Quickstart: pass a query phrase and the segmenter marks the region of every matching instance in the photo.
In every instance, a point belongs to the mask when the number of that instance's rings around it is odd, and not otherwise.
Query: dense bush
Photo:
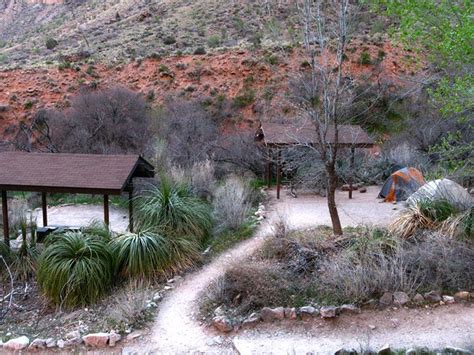
[[[335,239],[330,237],[330,229],[319,228],[314,230],[284,233],[277,237],[269,238],[259,254],[246,264],[234,266],[217,282],[208,291],[203,303],[207,311],[212,310],[221,305],[234,308],[237,314],[247,314],[264,306],[294,306],[313,304],[328,304],[363,303],[380,296],[387,291],[404,291],[410,295],[434,290],[442,292],[454,292],[460,290],[469,290],[474,282],[474,246],[472,241],[455,239],[436,232],[420,232],[417,238],[410,240],[399,239],[383,229],[346,229],[344,238]]]
[[[51,50],[55,48],[58,44],[58,41],[52,38],[48,38],[45,43],[47,49]]]
[[[165,235],[172,234],[193,237],[200,242],[207,237],[212,227],[211,211],[207,203],[201,199],[196,197],[191,194],[188,186],[171,182],[169,178],[162,176],[159,185],[152,188],[139,197],[136,212],[137,227],[142,230],[162,231]]]
[[[216,229],[220,231],[228,229],[232,230],[236,230],[241,227],[248,217],[251,209],[250,196],[251,192],[249,186],[242,179],[235,176],[230,176],[215,191],[213,203],[213,213],[216,224]]]
[[[57,305],[66,306],[86,305],[98,301],[110,288],[113,281],[113,259],[105,241],[98,237],[87,235],[81,232],[68,232],[66,233],[53,235],[38,262],[37,278],[39,286],[46,296]]]

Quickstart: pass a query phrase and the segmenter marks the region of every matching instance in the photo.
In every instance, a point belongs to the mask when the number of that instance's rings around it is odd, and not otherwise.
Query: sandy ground
[[[92,205],[63,205],[65,206],[48,207],[48,225],[79,226],[86,226],[91,222],[95,220],[102,221],[104,220],[104,209],[102,205],[98,206]],[[127,211],[110,206],[109,211],[110,226],[113,231],[119,232],[123,232],[127,230],[129,221]],[[42,213],[41,209],[36,209],[38,226],[43,226]]]
[[[127,344],[123,350],[124,354],[139,352],[174,354],[179,353],[200,353],[283,354],[332,353],[343,346],[359,349],[377,348],[387,344],[397,348],[407,348],[411,346],[425,346],[436,348],[447,346],[467,347],[474,344],[474,308],[470,305],[465,306],[458,304],[430,309],[392,309],[381,311],[366,311],[359,315],[343,316],[333,321],[313,320],[309,322],[285,322],[262,325],[255,329],[242,330],[225,336],[204,325],[196,319],[200,294],[206,289],[210,282],[222,274],[229,265],[240,262],[260,248],[265,239],[272,233],[271,223],[283,212],[293,228],[302,228],[329,223],[329,216],[326,210],[326,202],[323,198],[305,195],[295,199],[283,193],[280,201],[272,199],[269,210],[269,218],[261,225],[253,238],[243,242],[214,260],[203,268],[186,276],[168,295],[159,306],[159,312],[150,332],[138,341]],[[341,212],[341,217],[343,225],[366,224],[385,224],[390,222],[396,212],[391,204],[380,204],[376,198],[378,187],[371,187],[367,194],[354,193],[354,200],[347,200],[347,193],[338,193],[338,204]],[[270,197],[275,192],[269,191]]]
[[[382,203],[380,199],[376,199],[381,187],[375,186],[369,186],[367,193],[361,193],[358,191],[354,191],[352,200],[348,198],[348,192],[336,191],[336,201],[342,225],[346,226],[367,225],[365,224],[385,225],[394,217],[398,210],[403,208],[403,204],[394,205],[391,203]],[[302,228],[311,227],[320,224],[331,225],[331,221],[327,206],[326,198],[312,194],[300,194],[295,198],[288,194],[288,190],[284,189],[281,192],[280,200],[276,200],[276,192],[274,188],[268,193],[274,200],[274,208],[278,214],[285,216],[290,226],[297,228]]]

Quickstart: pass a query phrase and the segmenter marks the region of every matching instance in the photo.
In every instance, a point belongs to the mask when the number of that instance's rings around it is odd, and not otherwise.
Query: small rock
[[[127,340],[132,340],[140,337],[144,335],[143,334],[141,331],[135,331],[127,335]]]
[[[109,345],[110,347],[114,347],[118,341],[119,342],[121,339],[121,335],[112,331],[109,335]]]
[[[299,310],[302,320],[307,320],[319,315],[319,311],[315,308],[311,306],[303,306],[305,307],[301,307]]]
[[[442,299],[438,292],[434,291],[430,291],[430,292],[424,294],[424,297],[426,301],[431,302],[440,302]]]
[[[265,307],[261,310],[261,316],[264,322],[272,322],[276,320],[280,320],[284,319],[284,308],[282,307],[273,308]]]
[[[360,188],[359,192],[362,193],[366,193],[367,192],[367,188],[365,187],[361,187],[363,188]]]
[[[50,338],[46,339],[46,346],[47,348],[51,348],[56,347],[57,343],[53,338]]]
[[[413,298],[413,302],[417,304],[420,304],[424,302],[424,298],[421,294],[417,293]]]
[[[337,307],[331,306],[322,306],[320,310],[321,318],[326,318],[324,319],[331,318],[335,318],[336,316]]]
[[[388,306],[392,304],[393,300],[393,294],[389,292],[385,292],[381,298],[380,297],[379,303],[384,306]]]
[[[446,295],[443,295],[442,298],[443,302],[447,304],[451,304],[456,302],[455,301],[454,297]]]
[[[104,347],[108,344],[109,338],[109,333],[93,333],[91,334],[85,335],[82,339],[87,346],[96,347],[101,348],[99,347]]]
[[[284,313],[285,318],[293,320],[297,319],[297,315],[296,308],[285,308]]]
[[[458,300],[463,300],[465,301],[470,299],[470,293],[466,291],[461,291],[454,294],[454,298]]]
[[[29,346],[28,349],[31,350],[41,350],[46,348],[47,346],[47,341],[46,339],[42,339],[38,338],[34,340],[33,340]]]
[[[375,330],[376,328],[376,326],[371,324],[368,325],[368,326],[371,330]]]
[[[78,345],[82,344],[82,338],[78,337],[80,338],[75,338],[67,340],[64,342],[64,346],[67,347],[74,347]]]
[[[392,352],[389,345],[385,345],[377,351],[377,354],[380,355],[391,355],[392,353]]]
[[[27,348],[30,342],[29,338],[25,336],[22,336],[17,338],[11,339],[5,343],[3,345],[3,349],[4,349],[12,351],[19,351],[24,349]]]
[[[10,107],[9,106],[9,105],[1,103],[0,104],[0,112],[4,112],[8,111]]]
[[[229,332],[233,330],[233,326],[232,321],[228,318],[224,316],[218,316],[213,318],[212,323],[213,325],[218,331],[223,332]]]
[[[155,293],[152,299],[155,302],[159,302],[162,298],[161,294],[159,293]]]
[[[261,318],[260,314],[256,313],[252,313],[249,317],[244,320],[242,324],[244,326],[253,326],[261,322]]]
[[[411,300],[405,292],[394,292],[393,295],[393,300],[396,305],[398,305],[402,306],[409,302]]]
[[[58,349],[59,348],[61,349],[65,347],[65,341],[61,339],[60,338],[57,342]]]
[[[355,305],[347,304],[339,307],[339,311],[342,315],[344,313],[355,314],[359,314],[361,313],[361,309]]]

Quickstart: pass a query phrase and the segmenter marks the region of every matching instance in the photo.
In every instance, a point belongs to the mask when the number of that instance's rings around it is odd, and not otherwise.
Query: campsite
[[[109,1],[105,0],[1,0],[0,15],[0,354],[53,353],[174,354],[315,354],[353,355],[438,354],[466,355],[474,352],[474,120],[473,56],[474,6],[470,1],[302,0],[162,0]]]

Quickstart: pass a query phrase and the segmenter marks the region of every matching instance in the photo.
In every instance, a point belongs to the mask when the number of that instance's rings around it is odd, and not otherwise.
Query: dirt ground
[[[375,348],[388,344],[395,348],[407,348],[413,346],[426,346],[432,348],[438,348],[447,346],[468,347],[474,343],[474,308],[471,304],[465,305],[458,304],[428,309],[390,309],[382,311],[364,311],[361,315],[344,316],[332,321],[314,320],[310,322],[285,322],[262,325],[255,329],[242,330],[225,336],[204,325],[201,319],[197,319],[200,296],[210,283],[234,263],[241,262],[261,247],[264,241],[272,232],[272,223],[283,211],[292,228],[302,228],[329,223],[325,199],[305,194],[295,199],[283,192],[281,200],[271,199],[268,219],[261,225],[253,238],[243,242],[220,256],[200,270],[186,276],[162,302],[155,323],[147,335],[135,342],[125,344],[124,353],[140,352],[163,353],[196,353],[285,354],[328,353],[333,352],[342,347],[361,349]],[[379,203],[376,197],[378,193],[378,187],[370,187],[367,194],[354,193],[354,200],[347,200],[347,193],[338,193],[338,206],[341,212],[341,217],[343,225],[370,224],[388,224],[396,213],[392,204]],[[272,195],[276,192],[271,190],[268,194]]]
[[[48,225],[55,225],[78,226],[85,226],[94,220],[103,221],[104,219],[104,210],[103,206],[87,205],[66,205],[62,206],[48,207]],[[127,211],[111,206],[110,205],[109,210],[110,226],[113,231],[118,232],[123,232],[127,230],[129,221]],[[37,222],[39,226],[43,226],[42,213],[41,209],[36,209],[37,217]]]
[[[353,226],[370,224],[379,225],[386,225],[396,214],[401,209],[403,209],[403,203],[399,203],[395,205],[391,203],[383,203],[381,199],[376,199],[381,188],[377,186],[369,186],[366,193],[361,193],[358,191],[354,191],[352,200],[348,198],[348,192],[337,190],[336,195],[336,201],[342,225],[345,226]],[[298,194],[297,198],[292,197],[287,189],[282,189],[281,193],[280,200],[276,200],[276,189],[270,189],[269,194],[274,200],[274,206],[276,213],[285,217],[289,225],[295,228],[302,228],[313,227],[319,224],[326,225],[330,225],[331,221],[325,197],[313,194]]]

